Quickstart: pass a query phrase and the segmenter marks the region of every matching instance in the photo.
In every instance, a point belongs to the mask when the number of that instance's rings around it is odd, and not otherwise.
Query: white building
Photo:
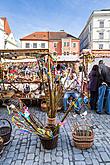
[[[21,48],[26,49],[48,49],[49,48],[48,37],[48,32],[35,32],[31,34],[24,37],[20,39],[21,43]]]
[[[0,21],[0,49],[4,49],[5,42],[4,41],[4,22],[1,18]]]
[[[97,10],[93,11],[88,20],[86,24],[79,37],[80,41],[80,47],[81,51],[83,49],[102,50],[102,49],[106,50],[110,49],[110,9],[104,9],[102,10]]]
[[[17,43],[14,37],[12,32],[11,31],[10,27],[6,18],[5,17],[1,17],[0,20],[0,49],[16,49],[17,47]]]

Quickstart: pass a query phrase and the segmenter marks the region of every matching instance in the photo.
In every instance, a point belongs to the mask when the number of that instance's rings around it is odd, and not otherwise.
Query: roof
[[[48,34],[49,36],[48,32],[35,32],[22,38],[19,40],[48,40]]]
[[[4,22],[4,31],[5,31],[8,36],[11,32],[10,25],[9,27],[8,21],[6,17],[1,17],[1,18]]]
[[[70,37],[74,39],[79,39],[65,32],[49,32],[49,39],[52,40],[56,40],[64,38],[66,38]]]
[[[79,40],[79,39],[67,33],[62,31],[63,32],[35,32],[20,39],[21,40],[59,40],[63,38],[69,38],[72,37],[70,38],[75,39]]]

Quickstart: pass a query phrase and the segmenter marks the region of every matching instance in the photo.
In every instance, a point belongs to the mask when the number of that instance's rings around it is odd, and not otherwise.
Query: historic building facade
[[[102,10],[97,10],[93,11],[88,20],[84,28],[79,36],[80,42],[80,46],[81,50],[84,49],[101,50],[106,49],[104,50],[110,49],[110,9],[104,9]]]
[[[8,22],[7,18],[3,17],[1,17],[0,20],[0,49],[16,49],[17,47],[17,43],[12,32],[8,23]]]
[[[80,40],[77,38],[63,31],[58,31],[60,32],[35,32],[31,34],[20,39],[21,43],[21,47],[23,48],[38,49],[49,49],[50,54],[52,54],[55,58],[56,56],[58,60],[65,61],[69,60],[73,61],[77,59],[78,59],[80,50]]]

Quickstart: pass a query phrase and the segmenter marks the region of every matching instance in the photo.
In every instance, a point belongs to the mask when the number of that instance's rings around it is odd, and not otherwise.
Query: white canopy
[[[1,62],[4,63],[17,63],[21,62],[19,63],[23,62],[21,63],[26,62],[36,62],[38,60],[36,59],[13,59],[15,60],[11,59],[5,59],[1,58]]]
[[[57,61],[62,61],[63,62],[68,61],[72,61],[70,62],[75,61],[79,61],[79,56],[77,55],[61,55],[63,56],[58,56],[57,59]]]

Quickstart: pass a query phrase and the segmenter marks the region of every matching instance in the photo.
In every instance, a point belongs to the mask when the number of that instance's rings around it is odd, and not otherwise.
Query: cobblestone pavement
[[[94,125],[98,126],[94,129],[95,133],[95,137],[94,144],[91,148],[86,150],[82,150],[75,148],[73,143],[72,136],[72,126],[74,122],[76,119],[73,118],[73,113],[71,112],[68,117],[64,126],[60,128],[60,132],[58,142],[58,147],[52,150],[44,150],[42,146],[39,137],[33,134],[20,132],[20,130],[14,127],[13,126],[13,130],[11,138],[11,142],[4,148],[4,152],[3,153],[0,157],[0,165],[110,165],[110,116],[105,114],[101,115],[95,113],[89,114],[88,115]],[[35,112],[35,113],[39,118],[41,120],[45,123],[46,121],[46,113],[41,111],[34,107],[33,106],[30,110]],[[0,118],[9,118],[8,111],[4,108],[0,108]],[[63,112],[59,112],[58,115],[58,120],[62,118],[61,117],[65,114]]]

